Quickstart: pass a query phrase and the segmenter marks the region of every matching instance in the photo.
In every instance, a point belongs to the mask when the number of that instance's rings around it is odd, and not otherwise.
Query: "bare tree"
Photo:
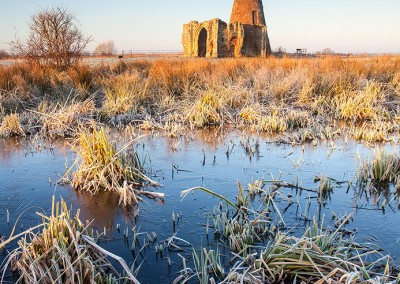
[[[321,52],[321,54],[326,55],[333,55],[334,53],[334,51],[330,48],[324,48]]]
[[[98,45],[94,51],[96,55],[109,55],[107,56],[115,55],[117,52],[114,41],[106,41],[108,42],[103,42]]]
[[[57,7],[43,10],[32,16],[29,26],[29,34],[26,43],[17,38],[11,44],[13,51],[23,56],[32,63],[44,66],[49,66],[64,70],[78,62],[85,48],[92,39],[83,35],[77,26],[75,16],[70,12],[64,8]]]

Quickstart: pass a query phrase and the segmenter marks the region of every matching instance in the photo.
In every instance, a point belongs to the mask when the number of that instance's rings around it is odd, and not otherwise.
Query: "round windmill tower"
[[[265,57],[271,54],[271,50],[263,8],[262,0],[234,0],[230,22],[231,30],[231,43],[233,47],[235,57],[248,56],[260,56]]]
[[[251,25],[266,26],[266,24],[263,7],[262,0],[234,0],[234,2],[231,16],[230,23],[238,22],[245,25]]]

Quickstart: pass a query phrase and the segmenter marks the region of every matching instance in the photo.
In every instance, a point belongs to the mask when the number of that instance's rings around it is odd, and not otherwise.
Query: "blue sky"
[[[81,28],[84,33],[93,36],[94,40],[88,48],[92,51],[98,43],[109,40],[113,40],[119,50],[181,50],[180,40],[183,24],[192,20],[202,21],[214,18],[220,18],[225,21],[229,21],[233,0],[203,0],[199,1],[185,0],[64,0],[0,0],[0,49],[9,49],[7,43],[13,40],[16,31],[21,39],[26,37],[27,23],[31,15],[41,8],[62,5],[76,14]],[[310,51],[317,51],[327,47],[339,52],[400,52],[400,0],[263,0],[271,44],[274,50],[280,45],[290,51],[299,48],[306,48]]]

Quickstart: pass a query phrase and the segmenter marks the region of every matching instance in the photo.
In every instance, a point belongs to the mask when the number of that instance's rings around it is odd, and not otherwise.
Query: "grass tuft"
[[[400,173],[400,158],[395,154],[387,154],[383,149],[379,149],[374,153],[374,157],[372,161],[368,160],[361,161],[361,164],[357,172],[359,182],[363,182],[371,181],[375,183],[397,183],[399,179]]]
[[[223,103],[216,92],[209,90],[199,98],[188,112],[186,116],[186,120],[193,126],[198,128],[210,125],[223,124],[225,120],[224,114],[226,113],[224,108]]]
[[[87,226],[84,225],[79,218],[79,211],[73,217],[65,201],[57,202],[53,199],[52,210],[50,216],[43,215],[42,213],[37,213],[42,219],[42,223],[34,229],[30,229],[23,233],[23,237],[18,242],[18,247],[9,254],[4,270],[5,271],[11,263],[11,269],[20,276],[17,282],[20,283],[118,283],[125,280],[130,280],[134,283],[139,283],[129,270],[125,271],[130,277],[122,277],[108,260],[107,256],[115,256],[96,245]],[[123,266],[127,267],[125,262],[122,262]]]
[[[93,127],[93,129],[81,128],[74,145],[72,145],[73,149],[78,155],[73,166],[68,171],[66,175],[75,189],[87,191],[92,194],[96,194],[100,191],[114,191],[119,193],[121,197],[120,202],[127,206],[133,203],[138,203],[140,192],[138,188],[143,182],[149,182],[154,185],[158,185],[146,176],[137,154],[132,144],[135,140],[132,141],[117,151],[115,143],[109,141],[109,138],[104,128],[97,129],[97,127]],[[72,172],[70,177],[67,176]]]
[[[18,114],[9,114],[4,117],[0,126],[0,137],[7,138],[14,136],[25,136],[25,132],[21,125],[20,120],[20,118]]]

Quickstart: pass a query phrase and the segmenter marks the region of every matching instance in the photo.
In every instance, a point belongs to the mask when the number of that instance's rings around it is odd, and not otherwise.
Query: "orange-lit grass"
[[[44,100],[67,107],[73,102],[79,102],[85,92],[90,92],[95,105],[95,112],[102,114],[95,118],[104,122],[115,121],[115,117],[123,116],[125,123],[144,121],[150,122],[158,128],[168,130],[185,127],[204,127],[215,124],[232,126],[238,128],[248,127],[253,131],[282,133],[293,131],[305,131],[311,129],[310,121],[316,122],[318,127],[326,128],[343,121],[350,127],[341,130],[351,131],[356,139],[378,140],[382,141],[398,133],[400,81],[400,56],[364,57],[343,58],[337,57],[299,59],[295,58],[250,58],[209,60],[205,59],[174,59],[121,61],[111,66],[84,67],[62,73],[49,70],[28,69],[24,64],[0,69],[0,102],[3,114],[35,108]],[[374,134],[382,123],[392,124],[391,130]],[[368,129],[358,129],[365,124],[369,125]]]

